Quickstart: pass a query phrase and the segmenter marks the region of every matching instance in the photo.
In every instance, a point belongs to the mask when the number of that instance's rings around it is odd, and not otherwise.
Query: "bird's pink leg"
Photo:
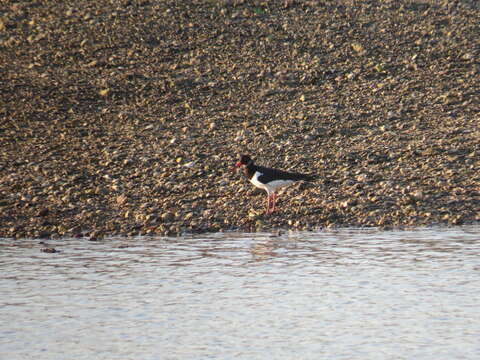
[[[275,194],[273,193],[270,195],[269,193],[268,198],[267,209],[266,213],[269,214],[270,214],[274,211],[275,203]]]
[[[274,192],[272,195],[272,207],[271,212],[273,213],[275,211],[276,195]]]
[[[273,193],[268,195],[267,209],[266,213],[269,214],[270,214],[274,211],[275,205],[275,193]]]

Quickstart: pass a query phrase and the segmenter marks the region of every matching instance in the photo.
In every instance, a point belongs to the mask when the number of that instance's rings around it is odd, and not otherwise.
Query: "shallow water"
[[[38,240],[24,241],[0,240],[0,352],[3,359],[329,359],[480,359],[480,262],[480,227],[463,227],[412,231],[343,230],[313,233],[259,234],[220,234],[182,238],[157,238],[111,239],[101,242],[91,242],[81,239],[49,242],[61,253],[43,253]]]

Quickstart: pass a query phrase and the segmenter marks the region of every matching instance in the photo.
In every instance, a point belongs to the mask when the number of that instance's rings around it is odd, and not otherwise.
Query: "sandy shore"
[[[0,237],[38,237],[85,236],[95,239],[110,235],[167,234],[228,230],[312,229],[322,227],[365,226],[392,227],[473,223],[480,220],[480,34],[479,29],[480,7],[476,1],[225,1],[79,1],[72,5],[51,0],[4,2],[0,6]],[[277,213],[264,216],[265,194],[253,188],[241,175],[229,171],[240,153],[251,153],[259,164],[320,175],[316,183],[292,187],[279,197]]]

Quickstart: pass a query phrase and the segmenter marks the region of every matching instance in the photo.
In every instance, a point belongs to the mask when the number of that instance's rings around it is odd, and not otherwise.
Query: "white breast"
[[[269,191],[266,185],[262,183],[258,180],[258,176],[259,177],[263,175],[263,173],[256,171],[255,173],[249,181],[255,186],[262,189],[266,190],[268,193]]]
[[[262,183],[257,178],[263,175],[262,173],[257,171],[250,180],[250,181],[253,185],[257,187],[265,190],[269,194],[273,193],[273,192],[282,187],[284,187],[292,184],[295,182],[292,180],[275,180],[270,182],[266,184]]]

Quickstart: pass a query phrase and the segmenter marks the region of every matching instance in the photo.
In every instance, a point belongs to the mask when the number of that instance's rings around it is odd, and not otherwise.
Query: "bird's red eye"
[[[241,167],[241,165],[242,165],[240,161],[238,161],[237,163],[236,161],[235,167]]]

